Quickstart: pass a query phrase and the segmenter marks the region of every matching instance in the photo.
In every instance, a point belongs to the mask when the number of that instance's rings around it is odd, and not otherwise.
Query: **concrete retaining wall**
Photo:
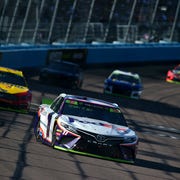
[[[86,65],[99,64],[117,63],[146,62],[152,62],[169,61],[173,60],[180,61],[180,43],[173,43],[171,44],[121,44],[117,45],[111,44],[76,44],[62,45],[64,44],[56,45],[42,45],[37,46],[31,45],[17,45],[19,46],[12,45],[0,46],[0,65],[9,67],[14,68],[35,67],[39,67],[45,65],[48,55],[49,50],[57,50],[57,51],[65,49],[67,52],[67,49],[85,49],[87,53],[85,61]]]

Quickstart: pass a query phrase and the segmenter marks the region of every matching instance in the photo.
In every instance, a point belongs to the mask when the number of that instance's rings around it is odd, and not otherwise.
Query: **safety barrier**
[[[72,60],[76,62],[83,62],[87,65],[97,64],[120,63],[143,62],[155,62],[175,60],[180,61],[180,43],[161,43],[133,44],[119,44],[105,43],[107,44],[99,43],[94,43],[90,44],[65,44],[43,45],[31,45],[27,44],[15,45],[0,45],[0,65],[9,67],[14,68],[35,67],[39,67],[44,65],[48,62],[49,58],[53,58],[48,52],[54,52],[53,55],[57,58],[61,58],[67,60]],[[75,52],[78,51],[78,53]]]

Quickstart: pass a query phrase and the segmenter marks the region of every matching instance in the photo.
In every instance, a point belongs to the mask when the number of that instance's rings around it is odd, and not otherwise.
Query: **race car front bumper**
[[[138,143],[138,139],[131,143],[125,143],[123,139],[124,138],[112,138],[104,136],[102,136],[103,140],[104,141],[99,141],[97,140],[98,134],[88,133],[87,131],[77,130],[76,134],[66,130],[65,129],[60,127],[61,128],[57,130],[56,136],[57,142],[55,146],[58,149],[66,148],[68,151],[77,152],[88,155],[94,156],[105,157],[122,160],[130,162],[134,162],[136,158],[136,155]]]

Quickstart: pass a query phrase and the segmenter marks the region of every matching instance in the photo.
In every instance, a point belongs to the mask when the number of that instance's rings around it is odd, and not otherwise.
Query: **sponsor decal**
[[[55,113],[53,112],[48,114],[48,118],[46,119],[48,119],[47,130],[47,134],[46,134],[48,138],[49,134],[50,126],[52,118],[52,115]]]

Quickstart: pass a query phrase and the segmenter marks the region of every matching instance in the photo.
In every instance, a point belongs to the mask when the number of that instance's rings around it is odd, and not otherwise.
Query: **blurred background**
[[[180,42],[180,0],[0,0],[0,44],[17,44],[21,43],[40,44],[67,43],[91,43],[94,41],[106,43],[120,43],[138,43],[161,42],[165,43]]]

